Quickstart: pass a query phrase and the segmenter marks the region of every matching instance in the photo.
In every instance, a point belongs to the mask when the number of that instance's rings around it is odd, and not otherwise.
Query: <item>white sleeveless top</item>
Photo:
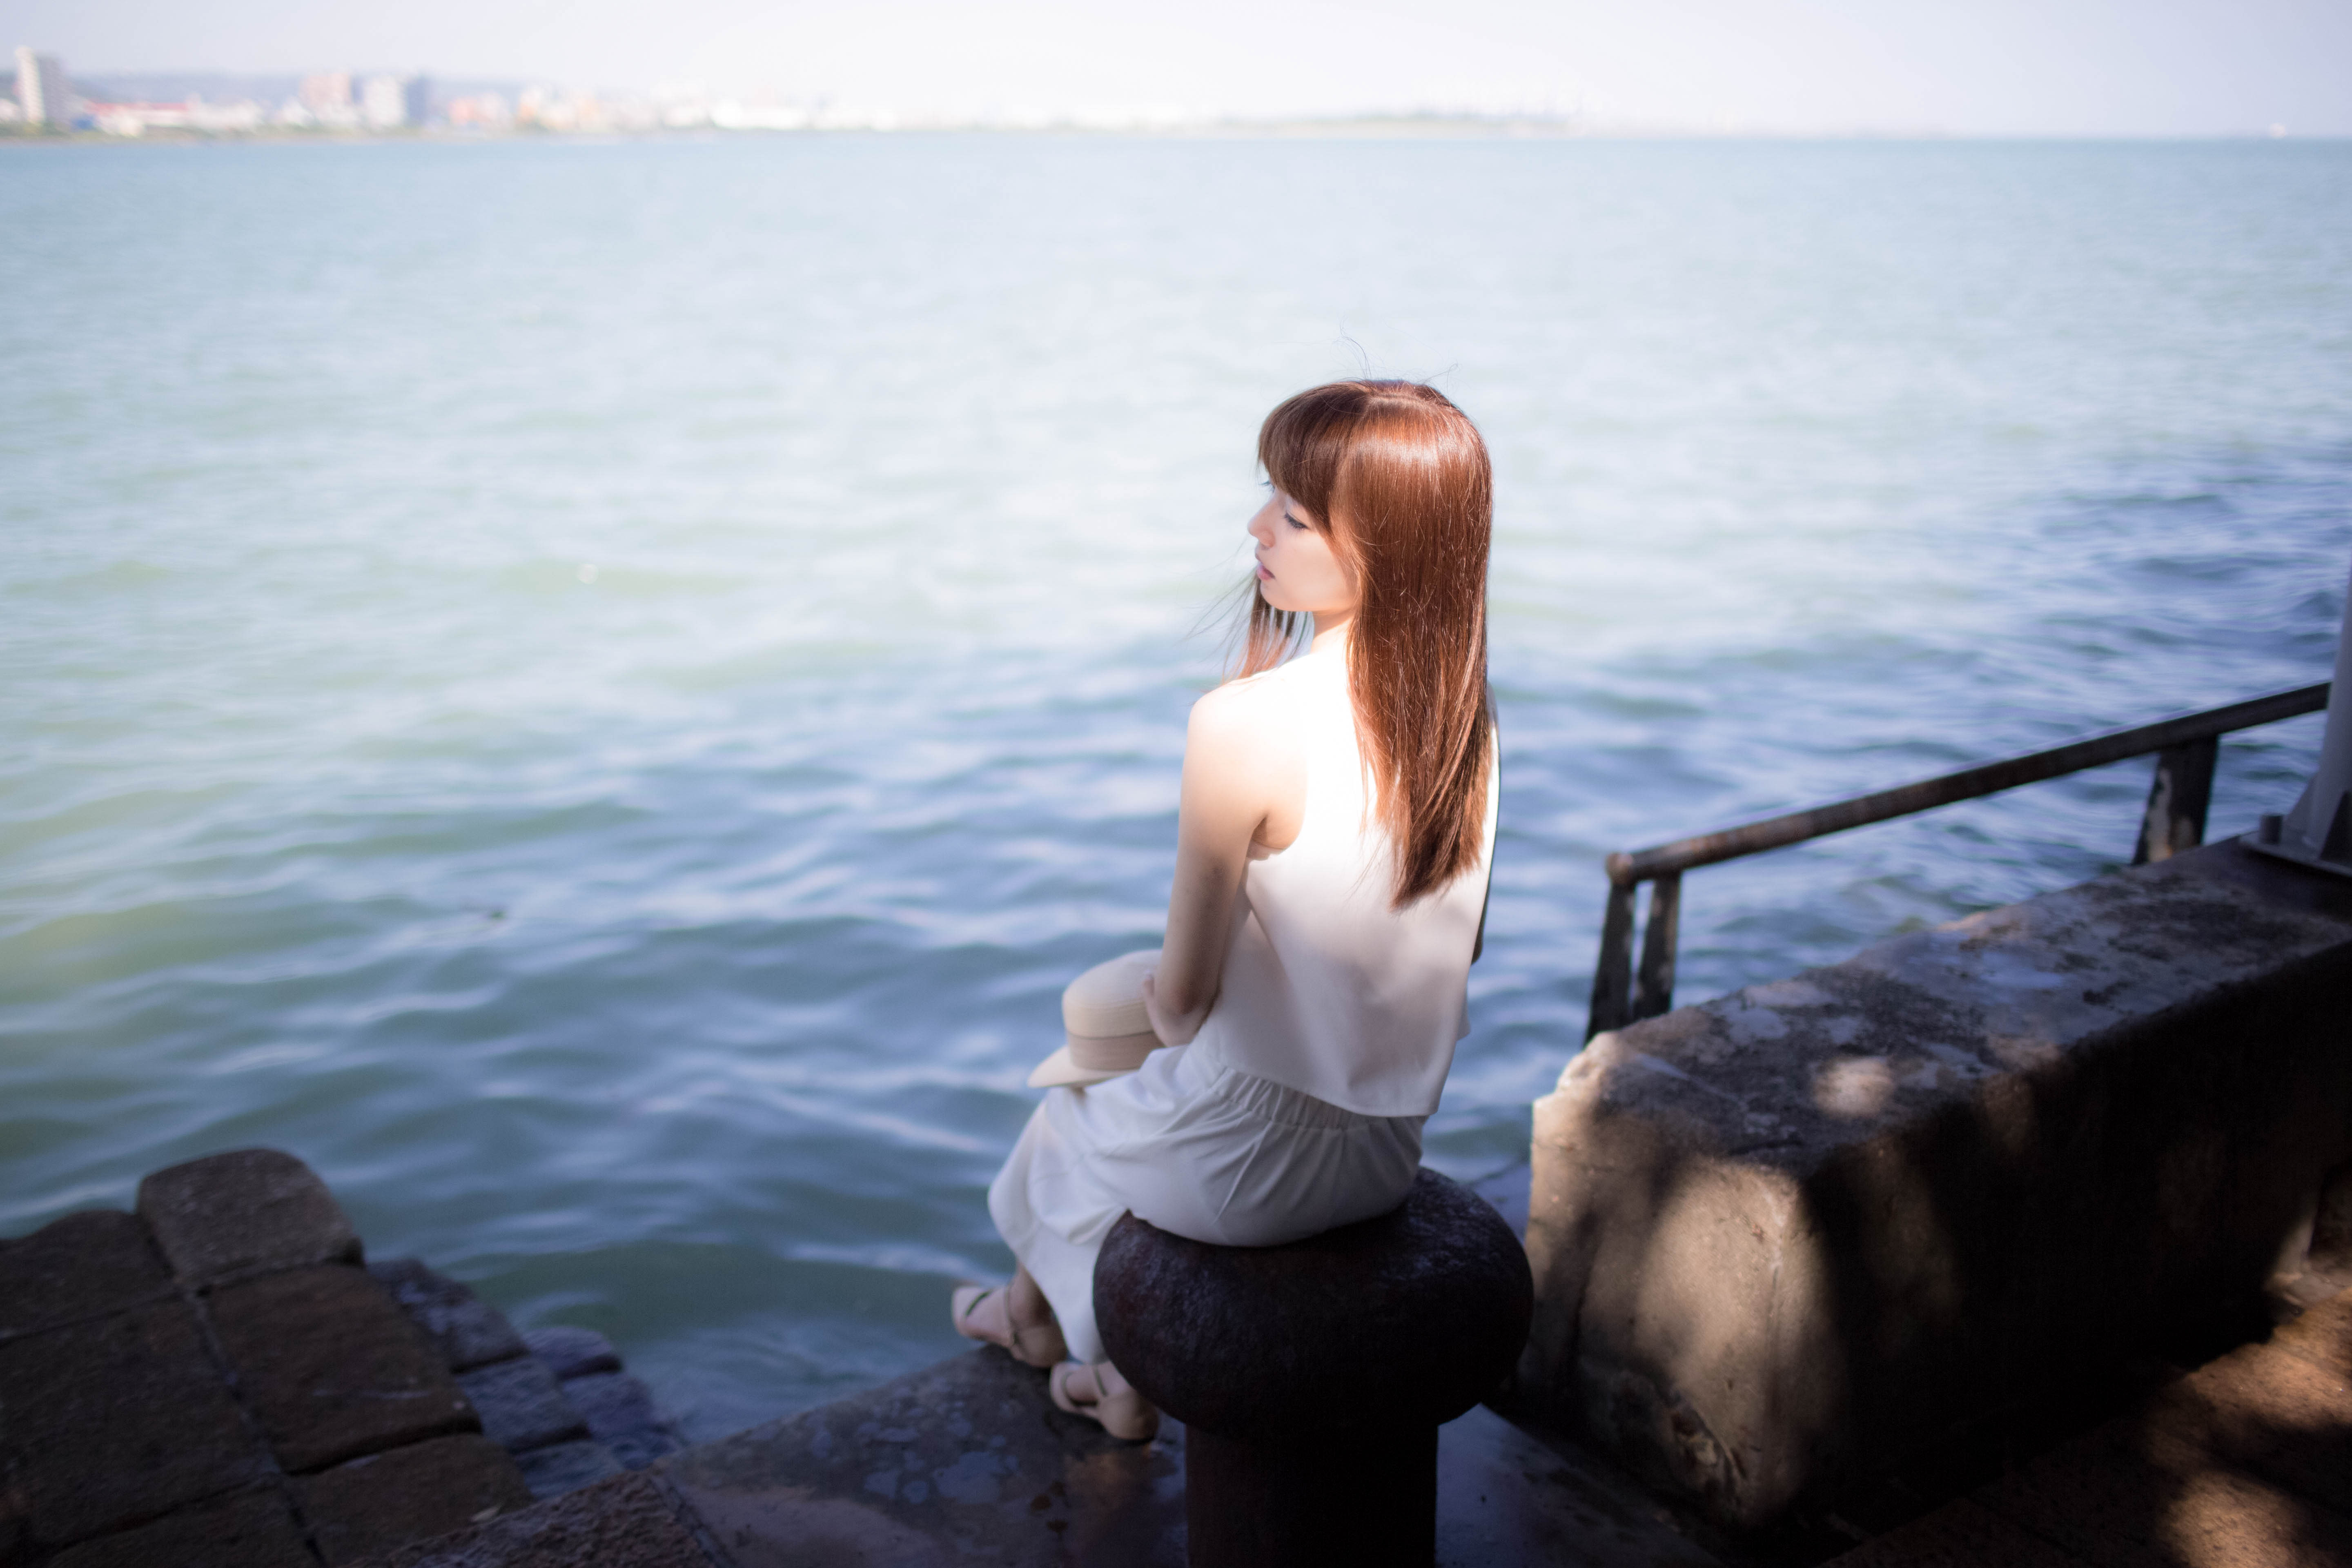
[[[1367,773],[1359,749],[1343,650],[1305,655],[1254,679],[1279,694],[1306,748],[1307,781],[1304,819],[1296,841],[1279,852],[1254,849],[1241,886],[1219,995],[1191,1047],[1205,1058],[1364,1116],[1425,1116],[1435,1111],[1457,1041],[1467,1033],[1466,977],[1480,924],[1496,830],[1498,770],[1489,770],[1482,847],[1475,867],[1402,910],[1391,909],[1394,871],[1390,837],[1370,817]]]

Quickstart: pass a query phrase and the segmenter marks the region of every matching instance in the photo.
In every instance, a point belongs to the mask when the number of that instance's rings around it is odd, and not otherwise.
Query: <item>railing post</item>
[[[1678,944],[1678,921],[1681,872],[1661,874],[1653,881],[1648,917],[1640,964],[1629,1013],[1632,1021],[1660,1016],[1671,1009]]]
[[[2210,737],[2161,750],[2157,758],[2149,793],[2132,863],[2136,865],[2161,861],[2202,843],[2219,746],[2218,737]]]
[[[1612,879],[1591,997],[1586,1039],[1631,1021],[1630,1009],[1632,984],[1631,942],[1636,884],[1621,884]]]

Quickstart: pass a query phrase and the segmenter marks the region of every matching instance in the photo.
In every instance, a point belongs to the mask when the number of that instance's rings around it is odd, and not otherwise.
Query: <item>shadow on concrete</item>
[[[2162,1386],[2125,1414],[2026,1461],[1840,1560],[1841,1568],[1928,1563],[2158,1565],[2183,1568],[2258,1563],[2282,1568],[2352,1563],[2352,1292],[2305,1312],[2266,1341],[2241,1348]]]

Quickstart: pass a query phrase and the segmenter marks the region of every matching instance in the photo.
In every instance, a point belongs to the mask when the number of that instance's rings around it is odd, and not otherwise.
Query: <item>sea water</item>
[[[1006,135],[0,148],[0,1235],[130,1196],[142,1172],[233,1146],[291,1149],[332,1183],[376,1255],[422,1254],[517,1317],[602,1328],[704,1438],[950,1353],[949,1283],[1007,1269],[982,1191],[1036,1099],[1024,1076],[1058,1041],[1057,992],[1084,965],[1158,941],[1186,706],[1218,678],[1220,598],[1244,574],[1256,421],[1292,390],[1361,372],[1433,379],[1482,424],[1497,464],[1492,649],[1506,770],[1488,942],[1429,1161],[1467,1177],[1523,1159],[1529,1111],[1580,1042],[1608,852],[2326,677],[2352,550],[2352,145],[1150,139]],[[2141,762],[1694,874],[1685,883],[1684,1000],[1841,958],[1873,940],[2097,875],[2128,858],[2147,778]],[[2303,718],[2224,746],[2212,831],[2290,802],[2319,732]]]

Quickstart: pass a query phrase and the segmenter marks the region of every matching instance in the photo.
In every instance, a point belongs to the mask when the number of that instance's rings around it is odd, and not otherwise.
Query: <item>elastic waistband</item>
[[[1248,1073],[1222,1062],[1196,1058],[1209,1072],[1213,1096],[1258,1120],[1291,1128],[1321,1131],[1343,1131],[1399,1121],[1422,1122],[1425,1117],[1371,1117],[1344,1109],[1295,1089]]]

